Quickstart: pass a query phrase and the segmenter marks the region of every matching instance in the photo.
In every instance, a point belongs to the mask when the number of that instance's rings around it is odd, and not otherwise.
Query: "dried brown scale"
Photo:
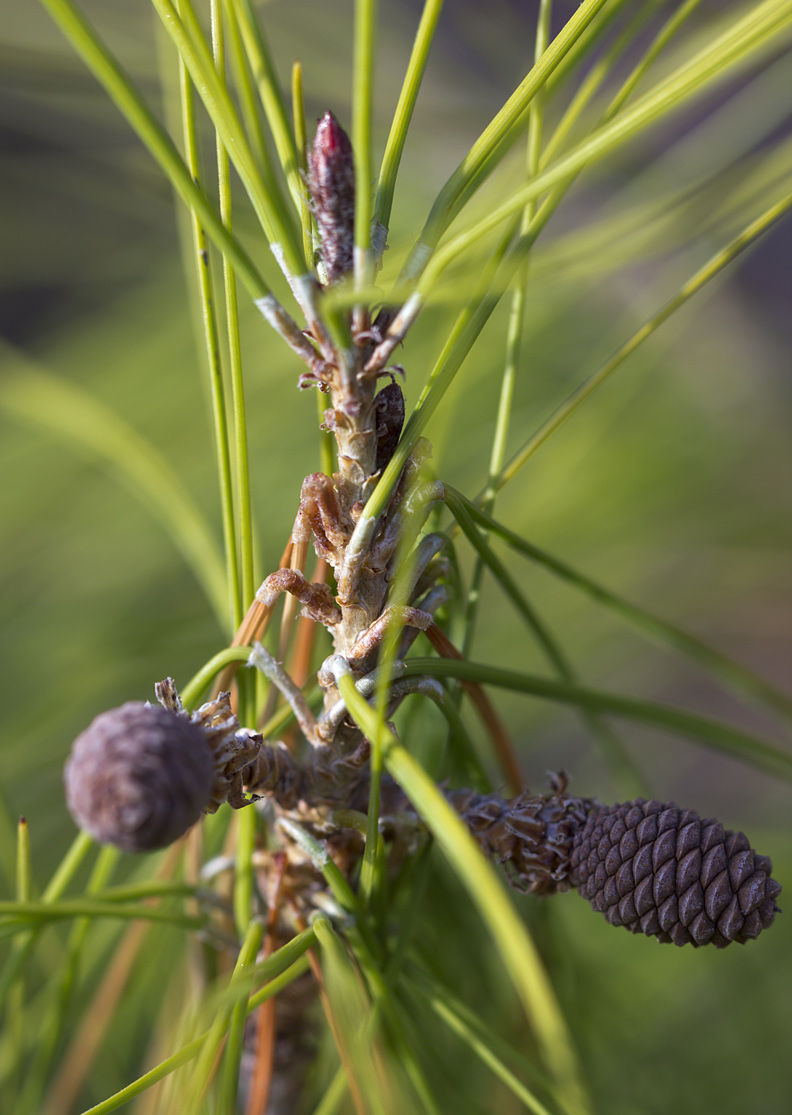
[[[213,814],[225,801],[237,810],[251,803],[243,792],[244,774],[258,753],[262,742],[261,736],[241,728],[231,706],[230,692],[222,692],[216,699],[201,706],[191,717],[192,722],[202,729],[212,757],[214,772],[214,779],[210,796],[202,811]]]
[[[348,806],[354,797],[354,808],[365,808],[368,792],[367,764],[371,747],[351,720],[336,735],[333,747],[317,746],[311,748],[303,762],[298,762],[282,742],[270,746],[261,735],[240,727],[238,719],[231,706],[230,693],[222,693],[213,701],[203,705],[191,716],[185,711],[172,679],[168,678],[154,686],[158,697],[170,709],[201,729],[213,763],[213,785],[203,808],[203,812],[212,813],[226,800],[234,809],[244,807],[252,802],[244,793],[269,797],[284,811],[339,807],[340,803]]]
[[[293,570],[279,570],[268,577],[257,592],[257,600],[271,608],[281,591],[293,592],[313,609],[307,613],[320,622],[334,625],[333,636],[336,651],[348,658],[358,640],[381,617],[385,604],[395,551],[404,526],[409,500],[404,499],[420,476],[420,470],[429,454],[428,443],[420,438],[408,462],[386,513],[378,524],[367,548],[361,551],[355,575],[349,576],[348,543],[354,529],[355,513],[362,509],[362,501],[356,500],[344,509],[352,490],[338,473],[334,476],[335,483],[321,473],[312,474],[303,481],[300,504],[292,534],[292,542],[306,543],[312,539],[316,554],[325,559],[335,572],[337,584],[335,603],[328,587],[308,586],[301,574]],[[332,679],[319,678],[326,690],[326,708],[339,699]],[[409,511],[415,521],[430,510],[428,506]],[[332,411],[332,428],[337,432],[337,411]]]
[[[324,557],[334,569],[341,559],[353,528],[352,520],[342,512],[336,490],[330,477],[320,473],[312,473],[305,478],[301,486],[300,503],[292,534],[293,542],[313,540],[319,556]],[[325,411],[325,417],[333,415],[334,411]]]
[[[364,668],[366,659],[372,657],[379,647],[389,626],[414,627],[425,631],[433,621],[432,616],[412,607],[389,605],[380,616],[357,641],[348,653],[347,660],[353,670]]]
[[[469,790],[459,790],[448,793],[448,799],[460,814],[486,855],[504,866],[511,883],[517,889],[539,895],[548,895],[570,888],[569,874],[576,834],[585,821],[591,804],[588,800],[571,797],[564,792],[566,781],[563,777],[555,777],[551,794],[536,796],[527,791],[508,802],[495,795],[481,795]]]
[[[284,809],[293,809],[305,795],[304,774],[289,751],[282,743],[274,747],[262,743],[254,760],[244,771],[244,781],[248,792],[258,795],[269,795]]]
[[[191,714],[185,710],[173,678],[168,677],[154,686],[157,699],[164,708],[188,720],[202,730],[203,736],[211,756],[213,767],[213,784],[209,798],[203,807],[204,813],[214,813],[226,801],[235,809],[242,808],[251,803],[243,792],[243,774],[257,755],[262,742],[262,737],[241,727],[231,705],[231,692],[222,692],[213,700],[204,704]]]
[[[295,596],[303,606],[303,614],[319,623],[329,626],[339,623],[342,617],[339,609],[336,605],[330,588],[324,583],[310,584],[299,570],[284,568],[271,573],[264,581],[256,594],[256,599],[268,609],[273,607],[278,598],[285,591]]]

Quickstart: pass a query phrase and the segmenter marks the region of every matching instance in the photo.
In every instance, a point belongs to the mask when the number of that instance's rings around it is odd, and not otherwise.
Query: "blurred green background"
[[[138,142],[37,4],[8,0],[0,13],[0,286],[0,470],[0,635],[3,672],[0,790],[9,819],[29,818],[37,881],[45,880],[74,831],[62,800],[61,771],[71,740],[97,712],[125,700],[150,698],[154,681],[172,674],[181,685],[228,639],[166,532],[104,461],[36,419],[31,393],[46,372],[109,407],[156,446],[206,516],[219,542],[219,502],[201,348],[195,342],[170,190]],[[787,220],[667,325],[539,453],[498,498],[496,517],[615,590],[702,637],[789,692],[792,648],[790,369],[792,221]],[[763,206],[729,208],[762,151],[780,150],[779,174],[787,176],[792,60],[787,52],[645,137],[581,180],[537,253],[510,441],[514,450],[579,381],[592,372],[704,260]],[[612,930],[573,893],[543,904],[523,902],[575,1032],[600,1112],[615,1113],[788,1111],[792,1102],[788,1047],[792,1013],[792,927],[787,914],[757,943],[720,952],[671,949]],[[408,144],[394,212],[389,267],[409,248],[438,188],[523,74],[532,48],[535,3],[448,0]],[[777,729],[685,662],[658,650],[546,574],[507,555],[508,564],[589,685],[679,704],[772,735]],[[244,350],[261,576],[275,566],[289,534],[301,478],[319,467],[315,398],[296,389],[297,364],[250,307],[243,305]],[[781,884],[792,885],[789,787],[723,756],[655,732],[617,726],[654,793],[746,830],[759,851],[772,855]],[[485,481],[505,335],[506,305],[494,315],[430,430],[436,473],[472,497]],[[351,3],[293,0],[266,4],[266,24],[284,79],[295,56],[303,61],[309,122],[330,107],[348,127]],[[508,694],[496,695],[532,785],[542,786],[546,769],[568,769],[576,792],[615,800],[608,769],[572,712]],[[515,1007],[452,880],[437,867],[460,919],[457,947],[435,958],[463,999],[489,1004],[493,1023],[514,1036]],[[158,54],[166,52],[147,4],[98,0],[85,6],[154,105],[161,103]],[[420,6],[406,0],[382,5],[376,131],[381,151]],[[486,586],[474,658],[543,672],[541,658],[496,589]],[[408,403],[416,401],[455,309],[441,304],[423,315],[402,353]],[[714,166],[735,165],[670,227],[639,220],[630,234],[617,223]],[[13,832],[0,834],[3,895],[13,881]],[[274,268],[241,206],[238,221],[268,276]],[[692,43],[721,6],[706,2],[691,25]],[[448,1110],[469,1110],[451,1072]],[[514,1110],[493,1091],[491,1111]],[[517,180],[516,158],[500,181]],[[577,6],[558,0],[559,17]]]

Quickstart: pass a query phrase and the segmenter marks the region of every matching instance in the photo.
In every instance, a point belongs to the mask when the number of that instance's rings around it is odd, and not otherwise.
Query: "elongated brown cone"
[[[753,851],[745,834],[725,830],[716,819],[702,819],[694,810],[681,810],[676,804],[642,800],[611,806],[594,806],[574,841],[570,880],[591,903],[612,924],[657,937],[660,941],[699,946],[710,943],[721,949],[734,941],[742,943],[757,936],[774,921],[781,886],[771,877],[772,860]]]
[[[575,887],[611,923],[679,946],[712,944],[718,948],[752,939],[773,922],[781,887],[771,876],[772,860],[753,851],[745,834],[728,831],[715,819],[702,819],[697,812],[643,798],[610,806],[566,794],[565,776],[552,776],[552,793],[540,795],[523,794],[511,801],[459,790],[448,795],[486,854],[504,865],[513,887],[537,894],[549,894]]]

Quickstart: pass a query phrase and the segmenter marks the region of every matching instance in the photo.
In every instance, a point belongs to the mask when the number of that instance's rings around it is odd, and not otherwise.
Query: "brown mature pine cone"
[[[610,923],[675,944],[712,945],[719,948],[754,938],[774,921],[781,886],[771,877],[772,860],[753,851],[745,834],[728,831],[715,819],[703,819],[695,811],[644,799],[608,806],[566,794],[566,776],[551,775],[551,793],[543,795],[524,793],[510,801],[465,790],[452,791],[447,795],[484,851],[492,859],[503,864],[511,884],[518,889],[545,896],[575,886]]]
[[[215,778],[215,766],[205,730],[185,716],[167,709],[136,702],[130,702],[100,714],[75,741],[64,774],[67,804],[76,823],[101,843],[112,843],[127,852],[141,852],[164,847],[183,835],[199,818],[209,799]]]
[[[703,819],[693,810],[681,810],[676,804],[640,799],[611,806],[592,805],[584,826],[576,834],[571,859],[570,881],[611,924],[658,937],[659,941],[698,946],[710,943],[718,948],[752,939],[771,924],[778,909],[774,901],[782,889],[771,876],[772,860],[753,851],[744,833],[727,831],[715,819]]]

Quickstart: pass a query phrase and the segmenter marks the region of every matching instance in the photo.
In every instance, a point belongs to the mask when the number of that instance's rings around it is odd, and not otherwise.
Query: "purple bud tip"
[[[314,154],[321,152],[328,157],[350,155],[352,150],[350,139],[332,112],[328,111],[318,122],[314,143]]]

